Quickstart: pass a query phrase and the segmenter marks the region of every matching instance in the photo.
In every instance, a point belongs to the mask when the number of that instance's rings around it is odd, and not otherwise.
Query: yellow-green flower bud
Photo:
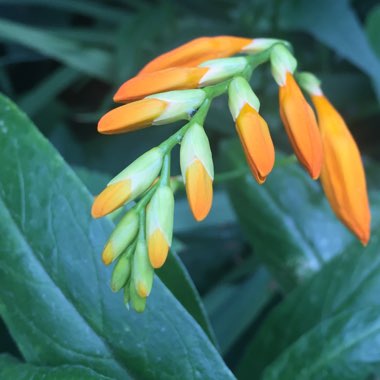
[[[182,141],[180,153],[180,162],[183,179],[185,183],[188,200],[193,214],[197,221],[203,220],[207,215],[211,208],[213,195],[212,184],[214,176],[214,171],[211,150],[207,136],[202,126],[196,123],[189,128]]]
[[[300,86],[307,92],[311,95],[319,96],[323,95],[323,93],[321,89],[321,82],[314,74],[307,72],[303,72],[296,75],[297,79],[297,80]]]
[[[231,80],[228,91],[229,97],[229,105],[230,111],[235,122],[245,104],[247,104],[257,111],[259,111],[260,101],[254,93],[249,84],[247,80],[242,77],[237,77]]]
[[[136,291],[139,296],[145,298],[149,295],[152,288],[154,275],[154,270],[149,261],[147,246],[145,240],[139,239],[136,246],[136,249],[133,256],[133,280]]]
[[[206,95],[204,91],[200,89],[195,89],[191,90],[187,90],[173,91],[156,94],[146,97],[147,98],[152,98],[164,101],[168,103],[168,105],[161,115],[153,121],[153,125],[158,125],[170,123],[178,120],[189,119],[192,115],[199,107],[202,104],[206,97]]]
[[[129,309],[130,295],[130,286],[131,280],[127,281],[124,287],[123,297],[123,301],[128,310]]]
[[[124,204],[136,198],[148,189],[157,177],[162,166],[163,158],[163,152],[160,147],[155,147],[144,154],[137,159],[108,183],[107,187],[96,197],[92,207],[92,216],[96,218],[101,217],[115,210]]]
[[[133,309],[137,312],[141,313],[145,310],[147,298],[146,297],[142,297],[137,293],[136,288],[134,284],[134,279],[132,276],[132,281],[130,282],[129,293],[130,303]]]
[[[173,229],[174,207],[174,198],[172,190],[170,186],[160,186],[153,196],[147,208],[146,221],[146,230],[148,246],[148,250],[150,262],[153,268],[160,268],[164,263],[167,257],[172,241]]]
[[[130,276],[131,272],[131,258],[133,251],[134,246],[130,246],[127,250],[119,259],[116,264],[113,270],[111,278],[111,288],[113,292],[117,292],[124,287],[128,280]]]
[[[291,53],[288,48],[281,44],[277,44],[279,45],[275,45],[271,51],[270,58],[271,62],[272,74],[275,80],[279,86],[283,86],[286,82],[286,73],[289,72],[293,74],[296,69],[297,65],[297,61]]]
[[[134,209],[130,209],[126,214],[120,221],[110,236],[110,237],[104,248],[102,256],[103,261],[105,265],[108,265],[114,261],[134,240],[136,238],[139,227],[139,219],[138,215]]]
[[[227,58],[211,60],[202,63],[199,67],[204,67],[208,68],[208,70],[201,79],[199,83],[200,86],[206,86],[218,83],[227,79],[235,75],[241,73],[248,65],[248,60],[244,57],[236,57],[234,58]]]

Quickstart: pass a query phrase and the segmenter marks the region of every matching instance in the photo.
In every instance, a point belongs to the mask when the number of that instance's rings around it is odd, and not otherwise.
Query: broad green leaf
[[[298,164],[294,163],[274,168],[263,185],[258,185],[250,173],[226,184],[231,200],[247,238],[260,258],[268,267],[283,287],[289,289],[319,270],[324,264],[350,244],[359,245],[355,239],[333,215],[318,183],[312,181]],[[247,165],[239,141],[232,140],[223,145],[223,153],[227,168],[233,171]],[[278,151],[276,161],[281,160],[281,155]]]
[[[149,379],[179,378],[184,379],[229,379],[233,377],[214,347],[199,326],[156,277],[146,312],[140,315],[125,309],[121,294],[111,294],[109,287],[110,269],[103,266],[99,254],[113,226],[107,219],[93,220],[90,215],[92,198],[86,189],[51,146],[9,100],[0,97],[0,140],[1,144],[0,159],[4,164],[0,170],[0,235],[8,237],[0,241],[0,312],[25,359],[29,362],[51,366],[74,364],[91,368],[102,375],[124,380],[128,378]]]
[[[380,332],[380,307],[367,306],[362,309],[343,312],[322,322],[303,336],[288,349],[270,366],[265,370],[262,379],[267,380],[357,380],[366,379],[380,363],[380,352],[379,348]]]
[[[0,38],[15,43],[21,44],[31,49],[33,49],[52,58],[56,59],[65,64],[84,73],[112,83],[113,68],[111,55],[107,52],[94,47],[88,47],[68,39],[61,38],[47,32],[39,29],[3,19],[0,19]]]
[[[275,308],[261,326],[259,332],[248,347],[239,367],[238,377],[242,379],[260,378],[266,368],[273,363],[273,373],[289,355],[303,356],[304,362],[302,371],[300,365],[301,358],[296,360],[294,369],[290,364],[289,369],[307,372],[311,360],[324,362],[318,364],[321,373],[331,374],[329,367],[339,372],[345,364],[351,370],[354,376],[358,368],[370,369],[372,364],[380,365],[380,356],[374,354],[380,352],[378,331],[375,329],[380,328],[380,300],[378,296],[380,289],[380,236],[377,228],[367,248],[352,247],[326,265],[318,274],[290,294],[279,306]],[[353,339],[352,345],[345,347],[335,346],[335,353],[328,350],[335,345],[332,341],[347,343],[346,339]],[[372,311],[360,314],[367,305],[376,308],[375,316]],[[306,353],[305,344],[317,349],[313,352]],[[357,379],[361,377],[352,377],[346,376],[339,379]],[[376,200],[377,207],[380,203],[380,196]],[[326,341],[326,351],[321,349]],[[331,363],[329,357],[335,355]],[[349,330],[353,330],[350,338]],[[327,335],[329,329],[332,334]],[[371,346],[371,350],[366,349]]]
[[[380,5],[379,5],[375,7],[369,12],[369,13],[366,20],[366,32],[373,49],[376,53],[380,60]]]
[[[302,30],[308,33],[359,68],[371,78],[379,100],[380,98],[380,61],[374,53],[369,44],[365,33],[356,15],[347,0],[321,0],[317,1],[301,0],[293,0],[286,2],[282,2],[281,7],[278,11],[280,18],[280,22],[282,27],[289,30]]]
[[[205,296],[204,302],[207,309],[219,343],[222,353],[228,352],[236,341],[242,336],[244,332],[255,319],[262,310],[269,300],[274,290],[269,286],[272,280],[267,271],[263,268],[259,268],[254,274],[238,282],[231,283],[225,282],[216,287]]]
[[[23,363],[7,354],[0,354],[0,379],[27,380],[33,379],[56,380],[112,380],[112,378],[101,375],[97,373],[92,369],[76,365],[64,365],[55,367],[39,366]]]

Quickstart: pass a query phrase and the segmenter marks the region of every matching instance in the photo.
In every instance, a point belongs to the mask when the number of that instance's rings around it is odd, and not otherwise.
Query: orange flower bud
[[[201,79],[208,70],[208,68],[198,67],[192,67],[188,68],[171,68],[152,73],[141,74],[125,82],[118,90],[114,96],[114,102],[125,102],[142,98],[148,95],[167,91],[183,89],[190,89],[197,88]]]
[[[313,179],[317,179],[320,174],[323,158],[323,153],[321,139],[314,113],[310,106],[305,99],[292,74],[286,71],[285,83],[280,86],[279,96],[280,108],[280,115],[293,148],[298,159],[306,169]]]
[[[105,134],[113,134],[132,131],[146,127],[152,124],[154,120],[160,116],[165,110],[168,104],[167,102],[160,100],[151,98],[149,99],[145,99],[116,108],[107,113],[99,120],[98,127],[98,132]]]
[[[251,43],[252,39],[229,36],[219,36],[215,37],[203,37],[195,39],[179,47],[159,56],[150,62],[140,71],[138,75],[174,67],[189,67],[196,66],[205,61],[213,59],[228,57],[240,52],[243,48]]]
[[[258,112],[248,104],[245,104],[241,110],[236,120],[236,128],[250,168],[256,180],[260,184],[265,183],[266,178],[273,168],[275,159],[275,153],[273,143],[270,135],[268,126],[264,119],[260,116]]]
[[[211,150],[207,136],[202,126],[196,123],[187,131],[181,143],[180,158],[181,170],[186,189],[187,196],[190,207],[194,217],[198,221],[203,220],[208,214],[212,206],[213,190],[212,186],[214,173]]]
[[[154,125],[165,124],[184,119],[189,119],[193,112],[201,105],[205,98],[205,92],[199,89],[191,90],[172,91],[151,95],[141,100],[118,107],[110,111],[101,118],[98,124],[98,131],[105,134],[113,134],[132,131]]]
[[[364,246],[368,243],[370,236],[370,211],[366,185],[365,173],[363,167],[359,150],[345,122],[340,115],[323,94],[319,95],[312,95],[312,100],[317,110],[319,125],[321,132],[324,154],[324,161],[321,174],[321,180],[324,191],[331,206],[338,218],[356,235]]]
[[[213,194],[212,179],[200,160],[196,160],[191,164],[190,164],[186,171],[185,177],[187,198],[194,217],[197,221],[201,221],[207,217],[212,205]]]

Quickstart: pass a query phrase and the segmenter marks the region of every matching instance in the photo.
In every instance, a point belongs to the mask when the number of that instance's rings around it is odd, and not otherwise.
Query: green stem
[[[145,214],[145,208],[147,204],[148,204],[158,187],[159,183],[155,183],[143,196],[138,202],[136,206],[134,206],[137,213],[141,213],[141,212]]]
[[[168,186],[170,182],[170,158],[171,160],[170,152],[164,156],[163,165],[161,171],[160,182],[160,186]]]

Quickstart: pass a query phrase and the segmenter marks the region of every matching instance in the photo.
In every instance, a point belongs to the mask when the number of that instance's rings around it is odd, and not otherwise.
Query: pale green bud
[[[168,103],[168,105],[162,114],[157,118],[153,122],[154,125],[167,124],[178,120],[189,119],[193,115],[194,111],[198,109],[205,99],[206,95],[204,91],[200,89],[196,89],[192,90],[188,90],[172,91],[151,95],[146,98],[152,98],[164,101]]]
[[[135,311],[141,313],[145,310],[147,298],[145,297],[140,297],[136,290],[133,277],[132,278],[129,288],[129,296],[128,294],[130,304]],[[127,289],[125,289],[125,294],[127,291]]]
[[[291,47],[290,46],[289,42],[285,41],[286,40],[267,38],[254,38],[251,43],[245,46],[242,50],[242,52],[253,53],[260,52],[264,50],[268,49],[277,44],[281,44],[285,45],[289,48]]]
[[[248,104],[257,111],[259,111],[260,104],[259,100],[251,88],[247,80],[242,77],[237,77],[231,80],[228,91],[229,97],[229,108],[234,120],[235,121],[239,115],[241,110],[245,104]]]
[[[154,275],[154,271],[151,265],[149,260],[147,246],[145,240],[142,239],[137,241],[136,249],[133,256],[133,278],[134,286],[138,295],[144,298],[148,296],[152,288]]]
[[[202,63],[198,67],[204,67],[208,68],[208,70],[201,79],[199,83],[200,86],[206,86],[218,83],[228,79],[235,75],[243,72],[248,65],[248,60],[244,57],[236,57],[234,58],[227,58],[211,60]]]
[[[323,95],[323,93],[320,86],[321,86],[321,82],[314,74],[307,72],[304,72],[297,74],[297,81],[301,87],[311,95],[315,95],[319,96]]]
[[[127,201],[133,200],[149,188],[157,177],[161,169],[163,161],[163,152],[159,147],[155,147],[142,155],[133,162],[108,183],[108,185],[114,184],[123,181],[128,181],[130,186],[130,194]]]
[[[124,287],[128,280],[130,276],[131,272],[131,258],[133,251],[133,247],[129,247],[129,249],[120,257],[115,266],[112,273],[111,280],[111,288],[113,292],[117,292]]]
[[[180,155],[180,162],[181,170],[184,182],[186,182],[186,171],[189,166],[196,160],[200,160],[211,179],[215,178],[214,177],[214,169],[213,165],[212,154],[208,138],[205,132],[203,127],[198,123],[194,123],[188,130],[185,135],[183,139],[181,144]]]
[[[130,209],[126,214],[120,221],[112,233],[103,251],[102,258],[105,265],[108,265],[116,259],[134,240],[136,238],[139,227],[139,219],[138,215],[134,209]]]
[[[289,72],[293,74],[296,69],[297,65],[297,61],[287,47],[281,44],[279,44],[274,46],[271,52],[270,57],[271,62],[272,74],[275,80],[279,86],[283,86],[286,82],[286,73]]]

